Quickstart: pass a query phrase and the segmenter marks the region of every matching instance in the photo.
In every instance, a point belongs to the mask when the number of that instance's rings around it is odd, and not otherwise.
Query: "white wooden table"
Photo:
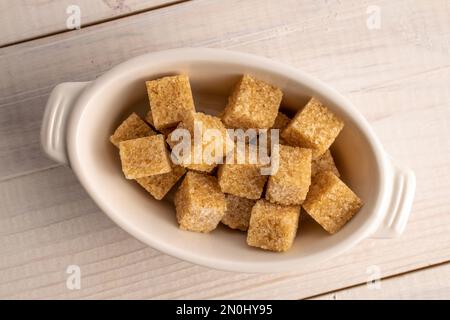
[[[450,298],[450,0],[378,0],[374,1],[328,0],[319,1],[261,0],[174,1],[166,0],[64,0],[58,1],[0,0],[0,298],[260,298],[267,299],[418,298]],[[410,221],[404,236],[393,240],[366,240],[351,251],[308,271],[261,275],[224,272],[197,266],[166,255],[144,245],[120,229],[101,212],[83,190],[70,170],[48,160],[40,149],[39,132],[44,105],[52,87],[61,82],[91,80],[118,63],[146,52],[185,46],[219,47],[262,55],[297,67],[327,82],[349,97],[370,122],[390,154],[401,163],[413,168],[417,177],[417,192]],[[81,290],[69,290],[66,285],[67,269],[71,264],[81,267]],[[66,29],[67,6],[79,5],[81,16],[81,30]],[[380,277],[382,281],[366,284],[372,277]]]

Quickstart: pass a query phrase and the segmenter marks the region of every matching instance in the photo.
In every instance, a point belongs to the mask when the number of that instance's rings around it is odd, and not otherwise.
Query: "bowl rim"
[[[333,247],[322,250],[309,256],[308,266],[341,254],[372,234],[378,227],[386,214],[387,196],[390,186],[387,182],[387,175],[390,170],[389,161],[379,140],[366,120],[348,99],[331,87],[319,80],[294,67],[259,56],[251,54],[220,49],[202,48],[180,48],[154,52],[135,57],[115,66],[88,85],[77,100],[69,119],[66,136],[70,165],[81,183],[91,197],[105,214],[124,230],[142,242],[166,254],[197,264],[217,269],[242,272],[276,272],[293,270],[306,263],[305,256],[282,261],[252,262],[239,262],[215,258],[209,258],[200,252],[187,251],[180,247],[170,245],[137,228],[122,215],[102,201],[90,184],[90,177],[84,173],[82,162],[77,151],[79,147],[78,140],[78,124],[87,108],[88,102],[98,93],[100,88],[112,83],[118,75],[132,72],[143,66],[161,62],[168,63],[190,62],[233,63],[258,69],[285,77],[307,86],[315,92],[319,92],[331,100],[350,117],[369,142],[372,149],[379,172],[380,190],[386,190],[377,194],[374,204],[373,211],[363,225],[350,236]]]

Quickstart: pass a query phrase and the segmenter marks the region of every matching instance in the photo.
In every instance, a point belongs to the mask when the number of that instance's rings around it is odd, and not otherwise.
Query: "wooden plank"
[[[80,28],[106,20],[112,19],[155,8],[177,2],[176,0],[62,0],[40,1],[17,0],[13,1],[7,0],[0,0],[0,37],[0,47],[27,40],[51,34],[73,30],[76,28],[72,22],[71,17],[78,11],[74,11],[73,6],[77,6],[80,11]]]
[[[65,34],[0,50],[0,69],[5,76],[0,78],[0,175],[4,180],[0,185],[0,297],[37,298],[47,297],[88,298],[134,297],[147,298],[303,298],[365,282],[367,268],[376,264],[385,277],[450,260],[449,174],[450,144],[448,140],[450,111],[448,43],[446,36],[450,30],[445,1],[422,3],[378,1],[383,13],[381,30],[368,30],[365,25],[367,2],[339,2],[260,1],[243,2],[198,1],[143,14],[81,30],[73,38]],[[68,168],[58,168],[35,172],[55,165],[41,154],[38,145],[38,133],[44,104],[51,87],[62,81],[90,80],[115,64],[137,54],[178,46],[199,46],[222,47],[268,56],[298,67],[326,81],[351,98],[370,122],[393,157],[415,169],[418,180],[418,189],[411,220],[404,236],[395,240],[367,240],[351,251],[316,268],[281,274],[253,275],[217,271],[193,265],[159,253],[131,238],[109,221],[88,198]],[[69,291],[65,285],[65,270],[70,263],[80,265],[83,277],[81,290]]]
[[[344,300],[367,299],[415,299],[446,300],[450,299],[450,263],[436,266],[401,275],[375,282],[370,282],[369,285],[362,285],[315,297],[312,299],[321,300]]]

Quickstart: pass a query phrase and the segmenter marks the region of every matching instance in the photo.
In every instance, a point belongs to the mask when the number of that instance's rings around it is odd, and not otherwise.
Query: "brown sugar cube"
[[[181,137],[179,142],[178,140],[177,140],[173,137],[172,136],[173,132],[177,129],[184,129],[188,130],[186,126],[185,126],[183,122],[180,122],[175,129],[172,130],[168,135],[166,139],[167,144],[168,144],[171,149],[180,142],[181,142]]]
[[[277,116],[273,125],[270,129],[278,129],[280,134],[282,130],[286,127],[291,120],[291,119],[281,112],[278,112]],[[271,141],[271,130],[267,130],[267,145],[270,151]],[[279,138],[279,143],[281,144],[285,144],[281,138],[280,136]],[[260,132],[258,132],[259,139],[262,139]],[[251,140],[250,143],[254,143],[254,140]]]
[[[275,121],[282,98],[282,92],[281,90],[262,81],[256,79],[248,75],[244,75],[236,85],[230,97],[227,105],[222,116],[222,120],[227,128],[271,128]]]
[[[191,158],[189,159],[188,157],[184,158],[184,154],[182,154],[177,158],[175,154],[174,155],[177,160],[177,164],[190,170],[201,172],[209,173],[213,171],[217,165],[216,163],[209,164],[204,162],[202,158],[201,163],[193,163],[194,155],[194,147],[192,139],[191,141]],[[172,150],[177,144],[183,142],[181,137],[179,141],[172,137],[174,129],[168,136],[166,140],[167,144],[168,144]],[[176,129],[187,129],[183,122],[180,122]]]
[[[163,135],[155,135],[147,137],[124,141],[119,144],[121,162],[122,164],[122,169],[127,179],[133,179],[140,178],[172,172],[171,163],[165,144]]]
[[[136,113],[132,113],[115,131],[113,135],[110,137],[110,141],[117,147],[119,147],[119,143],[123,141],[135,139],[152,135],[156,135],[156,132],[153,131]]]
[[[278,133],[278,144],[281,145],[289,145],[286,141],[282,139],[280,135],[281,133],[291,120],[291,119],[281,112],[278,112],[278,114],[275,120],[274,124],[270,130],[267,130],[266,144],[267,148],[267,155],[270,155],[273,147],[272,144],[272,137],[271,139],[272,130],[275,129],[279,130]],[[264,135],[260,134],[259,135],[259,142],[260,146],[263,143]],[[249,143],[255,143],[254,139]]]
[[[147,90],[150,103],[151,113],[154,126],[157,130],[174,127],[188,114],[195,111],[194,103],[188,76],[183,75],[166,77],[146,82]]]
[[[257,201],[251,212],[251,216],[247,236],[247,244],[251,246],[257,247],[268,250],[279,252],[284,252],[291,248],[296,235],[299,222],[300,206],[284,206],[271,203],[262,199]]]
[[[164,197],[182,176],[186,173],[185,169],[179,166],[174,166],[171,172],[166,173],[137,179],[136,180],[139,184],[157,200],[162,200]]]
[[[317,174],[313,179],[311,187],[306,199],[303,204],[305,211],[329,233],[333,234],[340,230],[358,211],[362,207],[362,202],[354,192],[331,171],[326,171]]]
[[[146,115],[145,119],[150,125],[154,127],[154,124],[152,112],[153,111],[149,110],[148,111]]]
[[[271,145],[271,133],[272,129],[277,129],[279,130],[278,134],[279,136],[278,143],[281,144],[287,145],[287,143],[282,139],[280,135],[281,133],[291,120],[291,119],[281,112],[278,112],[277,116],[273,125],[271,129],[267,131],[267,137],[266,141],[267,145],[267,151],[270,155],[272,146]],[[260,135],[259,139],[264,139],[262,135]],[[261,144],[261,140],[260,141]]]
[[[267,176],[261,174],[261,165],[257,163],[250,163],[248,153],[246,150],[245,159],[242,164],[237,161],[237,151],[236,149],[234,161],[231,162],[227,161],[220,165],[217,174],[220,187],[222,192],[249,199],[256,200],[261,198],[264,186],[267,180]]]
[[[185,158],[187,162],[183,161],[179,164],[189,169],[204,172],[211,172],[216,167],[217,163],[221,163],[227,151],[227,143],[232,150],[233,143],[224,125],[218,117],[211,116],[200,112],[196,112],[187,117],[187,119],[178,125],[177,129],[185,129],[189,131],[192,140],[191,143],[191,159]],[[171,133],[167,138],[167,142],[172,149],[180,142],[174,138]],[[194,148],[197,141],[199,144],[200,158],[198,159],[200,163],[195,163],[194,152]],[[206,132],[211,129],[217,130],[218,136],[210,140]],[[195,140],[195,136],[196,132],[202,132],[199,141]],[[215,144],[217,142],[221,151],[216,155],[215,148]]]
[[[208,129],[215,129],[219,130],[225,139],[228,135],[226,128],[219,117],[208,115],[204,113],[200,112],[194,112],[186,116],[186,120],[184,122],[186,128],[193,134],[195,125],[199,128],[200,124],[203,132]]]
[[[290,118],[283,113],[282,112],[278,112],[277,116],[275,119],[272,129],[277,129],[281,130],[285,129],[291,120]]]
[[[266,200],[283,205],[301,205],[305,199],[311,183],[311,163],[312,153],[310,149],[279,145],[279,164],[277,172],[269,177],[266,193]]]
[[[216,178],[208,175],[189,171],[186,175],[182,183],[175,196],[176,216],[181,229],[190,231],[207,233],[215,229],[223,217],[225,213],[226,204],[225,200],[225,196],[220,189]]]
[[[218,158],[223,159],[221,158],[225,155],[227,144],[229,144],[231,148],[234,144],[233,141],[229,135],[226,128],[219,117],[208,115],[201,112],[196,112],[188,115],[185,122],[183,122],[184,127],[188,129],[191,133],[192,138],[194,139],[195,131],[202,132],[201,141],[203,148],[218,142],[222,147],[222,155],[218,155]],[[207,131],[210,130],[216,130],[221,136],[213,139],[207,136],[212,134]]]
[[[167,140],[168,135],[177,127],[172,127],[170,128],[163,128],[159,130],[158,131],[164,135]],[[145,119],[150,125],[154,127],[153,117],[152,114],[151,110],[149,110],[146,115],[146,117]]]
[[[227,194],[225,195],[226,203],[226,211],[221,221],[224,224],[233,229],[237,229],[243,231],[247,231],[249,223],[252,208],[256,201]]]
[[[163,134],[166,140],[172,131],[173,132],[176,128],[162,128],[164,129],[160,129],[159,132]]]
[[[338,177],[340,177],[340,174],[336,166],[330,150],[327,150],[323,155],[318,158],[313,160],[312,162],[311,169],[311,176],[313,177],[317,174],[324,171],[331,171]]]
[[[185,165],[183,164],[181,165],[190,170],[191,170],[199,172],[210,173],[215,169],[217,165],[215,164],[211,164],[211,165],[204,163],[197,164],[193,163],[195,164],[189,164]]]
[[[224,164],[219,166],[218,173],[219,184],[223,192],[246,198],[255,200],[261,198],[264,186],[268,176],[261,175],[259,166],[252,164]]]
[[[343,122],[318,100],[314,98],[311,98],[304,108],[298,112],[293,119],[283,131],[282,130],[281,136],[285,141],[291,145],[312,149],[314,159],[319,157],[328,149],[344,126]]]

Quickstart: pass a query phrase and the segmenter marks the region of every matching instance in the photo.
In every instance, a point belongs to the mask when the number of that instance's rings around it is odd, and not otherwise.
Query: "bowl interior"
[[[270,66],[252,65],[245,63],[200,60],[196,61],[150,61],[138,65],[130,64],[118,67],[99,79],[86,94],[83,109],[77,121],[75,137],[72,142],[76,150],[71,159],[75,164],[78,176],[91,195],[106,213],[117,223],[139,239],[161,250],[184,259],[218,268],[245,271],[272,271],[297,268],[302,262],[307,263],[332,256],[336,250],[350,246],[358,233],[365,231],[373,221],[373,213],[381,187],[379,167],[373,147],[352,114],[342,107],[331,92]],[[308,98],[313,95],[322,100],[345,121],[345,127],[332,147],[332,151],[344,181],[363,199],[365,206],[340,232],[331,236],[303,212],[295,244],[290,251],[280,254],[265,251],[247,246],[245,233],[221,226],[209,234],[204,234],[182,231],[178,227],[172,202],[173,191],[162,201],[156,201],[134,181],[126,180],[121,171],[118,151],[108,140],[115,129],[133,110],[144,116],[149,107],[144,81],[178,73],[189,74],[197,110],[217,115],[224,107],[232,87],[242,74],[247,73],[280,87],[284,93],[281,110],[291,115],[303,107]]]

